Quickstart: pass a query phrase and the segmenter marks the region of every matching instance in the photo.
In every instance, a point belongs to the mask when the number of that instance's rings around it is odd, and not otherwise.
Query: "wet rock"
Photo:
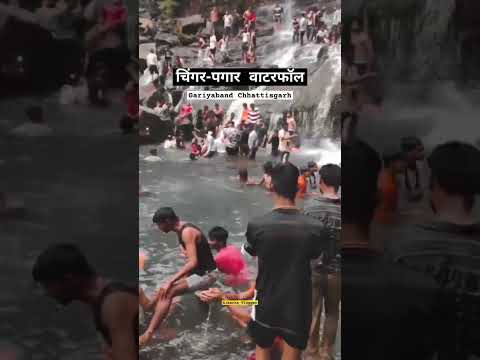
[[[188,62],[192,60],[197,58],[198,54],[198,49],[197,49],[193,47],[182,46],[178,46],[173,48],[172,47],[172,52],[177,56],[179,56]]]
[[[274,34],[274,29],[273,25],[263,25],[257,24],[256,29],[257,33],[257,37],[270,36]]]
[[[323,61],[327,58],[328,54],[328,47],[326,46],[324,46],[320,48],[317,54],[317,61]]]
[[[182,33],[184,34],[191,35],[196,34],[203,28],[205,21],[205,19],[199,14],[195,15],[177,19],[177,31]]]
[[[158,47],[159,46],[165,46],[163,45],[176,46],[180,44],[180,43],[179,39],[177,35],[170,32],[164,32],[160,31],[155,35],[154,39]]]

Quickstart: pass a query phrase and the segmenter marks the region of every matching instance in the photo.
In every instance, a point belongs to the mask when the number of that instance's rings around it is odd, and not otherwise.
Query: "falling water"
[[[442,54],[443,46],[446,40],[451,19],[455,8],[456,0],[445,0],[441,1],[433,0],[425,0],[425,2],[422,13],[417,17],[416,26],[415,46],[416,50],[415,59],[414,63],[417,69],[419,78],[423,78],[431,71],[436,71],[435,62],[443,58]]]

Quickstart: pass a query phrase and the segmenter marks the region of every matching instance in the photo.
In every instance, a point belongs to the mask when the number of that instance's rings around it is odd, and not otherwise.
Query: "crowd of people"
[[[255,104],[244,103],[240,118],[235,113],[231,113],[227,116],[224,108],[216,102],[212,109],[207,105],[195,111],[191,103],[183,104],[178,111],[174,111],[173,107],[164,90],[160,89],[144,102],[149,109],[150,115],[158,122],[158,117],[168,128],[168,136],[164,144],[164,148],[174,148],[184,151],[186,147],[186,142],[191,142],[190,160],[196,160],[200,158],[211,158],[220,153],[225,153],[230,157],[248,158],[249,160],[255,160],[258,149],[270,149],[270,156],[285,162],[289,160],[290,153],[297,150],[300,146],[300,138],[297,128],[296,111],[286,111],[273,123],[270,115],[261,113]]]
[[[229,53],[229,48],[232,40],[237,38],[241,39],[242,61],[244,64],[251,63],[256,63],[256,37],[257,35],[255,27],[257,18],[255,10],[249,7],[245,11],[241,16],[237,10],[225,10],[223,14],[219,11],[218,7],[214,6],[211,11],[205,30],[210,35],[206,36],[200,35],[198,39],[199,55],[199,59],[209,58],[211,65],[219,63],[225,63],[231,60]]]
[[[318,7],[311,7],[302,12],[301,17],[294,16],[292,21],[293,35],[293,43],[299,43],[303,46],[306,42],[312,42],[320,44],[335,44],[340,41],[340,35],[342,30],[341,23],[337,24],[333,24],[329,27],[327,24],[325,17],[329,15],[327,11],[326,7],[316,8]]]
[[[227,305],[228,311],[239,326],[246,329],[256,346],[256,350],[250,359],[276,359],[299,360],[304,349],[312,359],[330,359],[335,357],[335,345],[339,319],[340,293],[340,264],[339,241],[341,212],[339,191],[341,182],[341,170],[338,165],[326,164],[319,169],[317,164],[312,162],[299,169],[289,161],[275,163],[269,161],[263,165],[265,174],[257,185],[263,186],[272,196],[275,210],[263,216],[249,220],[246,233],[246,242],[241,248],[227,244],[229,233],[227,229],[218,226],[212,227],[206,236],[199,227],[180,218],[171,207],[158,208],[153,217],[153,223],[164,233],[172,232],[177,235],[182,254],[186,259],[185,265],[150,298],[143,289],[138,290],[143,311],[154,312],[139,341],[141,346],[148,344],[157,332],[162,333],[164,321],[171,313],[175,298],[181,295],[196,295],[201,302],[212,303],[223,300],[258,300],[258,304],[251,311],[247,308]],[[250,256],[257,260],[257,280],[250,279],[246,258]],[[239,291],[239,285],[249,285],[247,290]],[[229,286],[233,289],[228,293],[223,285]],[[147,254],[141,254],[143,264]],[[299,205],[302,199],[304,206]]]
[[[123,86],[130,80],[126,65],[132,62],[127,33],[128,19],[128,10],[122,0],[103,1],[95,0],[85,2],[73,0],[44,0],[36,7],[23,8],[15,0],[3,9],[8,11],[9,17],[3,29],[4,33],[15,34],[18,38],[10,36],[5,43],[5,56],[10,55],[14,57],[5,60],[9,68],[20,68],[26,78],[31,77],[37,79],[44,77],[41,85],[53,90],[61,89],[72,98],[72,102],[81,97],[87,98],[94,105],[106,105],[108,98],[106,94],[109,88]],[[32,58],[32,50],[21,43],[22,36],[30,36],[29,43],[36,50]],[[38,84],[31,85],[36,88]]]

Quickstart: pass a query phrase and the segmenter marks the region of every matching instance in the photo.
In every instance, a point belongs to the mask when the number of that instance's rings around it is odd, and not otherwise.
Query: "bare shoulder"
[[[138,297],[134,294],[126,292],[116,292],[107,296],[102,307],[102,317],[106,323],[109,327],[118,322],[122,319],[128,319],[128,321],[139,313],[138,312],[139,301]]]

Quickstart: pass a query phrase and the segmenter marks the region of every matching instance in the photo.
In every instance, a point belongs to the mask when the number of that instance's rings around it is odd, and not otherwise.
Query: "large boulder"
[[[176,34],[169,32],[164,32],[160,31],[155,35],[154,40],[158,47],[159,46],[163,46],[167,45],[172,46],[176,46],[180,44],[179,38]]]
[[[203,27],[205,22],[204,18],[199,14],[198,14],[190,16],[177,19],[177,23],[176,24],[177,28],[177,32],[178,32],[189,35],[197,34]]]

